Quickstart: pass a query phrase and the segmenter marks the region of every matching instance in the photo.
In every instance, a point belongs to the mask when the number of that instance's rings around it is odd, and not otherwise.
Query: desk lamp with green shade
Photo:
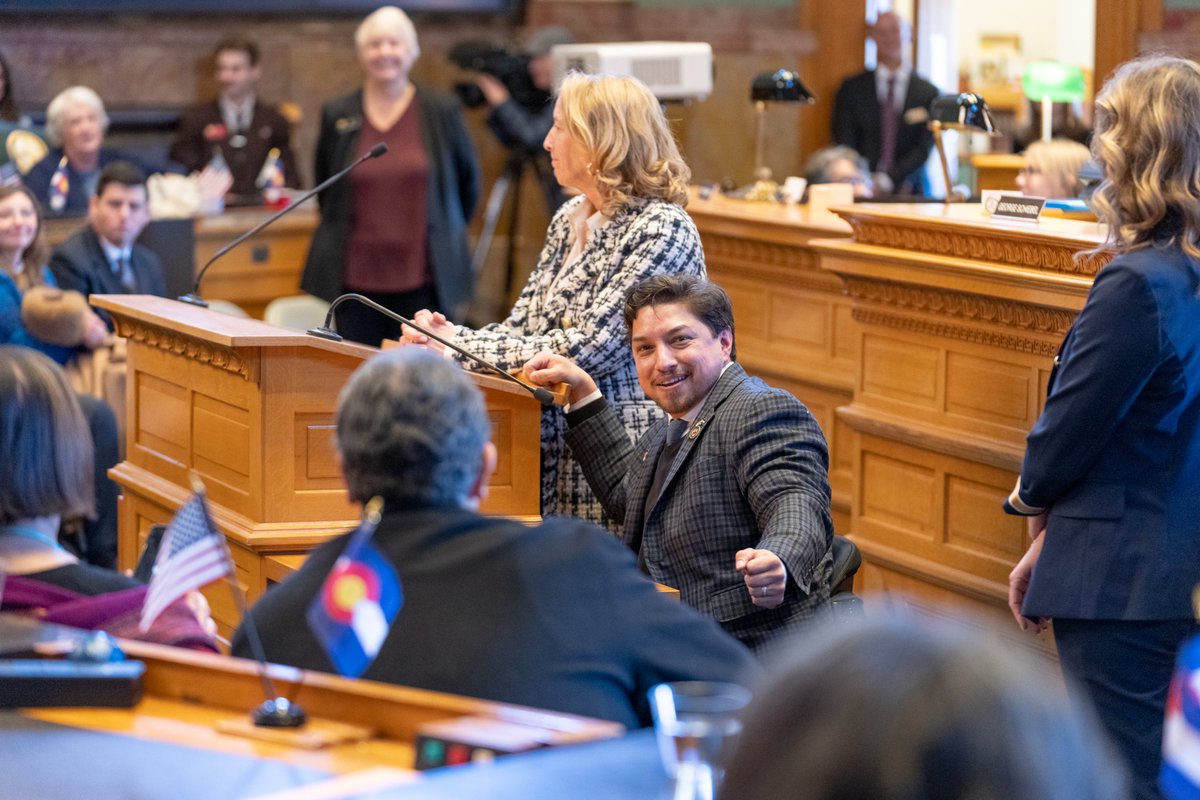
[[[1082,68],[1053,61],[1033,61],[1026,66],[1022,81],[1023,93],[1032,101],[1041,101],[1041,139],[1048,142],[1052,136],[1052,102],[1075,102],[1083,99],[1086,91],[1084,77]]]
[[[979,94],[965,93],[940,95],[933,100],[930,109],[930,119],[928,125],[933,134],[945,184],[945,195],[944,202],[948,204],[955,201],[965,199],[959,196],[953,196],[947,158],[943,141],[943,131],[948,129],[962,131],[995,134],[995,127],[988,104]]]

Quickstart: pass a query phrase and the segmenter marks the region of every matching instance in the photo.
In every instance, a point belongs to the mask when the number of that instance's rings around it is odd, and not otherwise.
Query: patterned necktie
[[[137,282],[132,268],[130,255],[124,254],[117,258],[114,268],[114,271],[118,276],[126,292],[131,293],[137,293]]]
[[[880,125],[881,135],[880,155],[878,160],[876,169],[880,172],[887,172],[892,169],[895,159],[896,142],[898,130],[898,117],[895,105],[896,75],[888,75],[886,84],[885,97],[881,107]]]

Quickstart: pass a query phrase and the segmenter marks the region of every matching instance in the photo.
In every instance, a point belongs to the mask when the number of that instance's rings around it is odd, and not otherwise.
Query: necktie
[[[137,285],[136,278],[132,269],[130,256],[126,253],[117,258],[114,267],[114,271],[119,278],[126,292],[131,293],[137,293]]]
[[[885,97],[880,110],[880,127],[881,135],[880,154],[876,168],[880,173],[890,171],[894,164],[898,126],[898,117],[895,105],[896,75],[889,75],[886,84]]]
[[[668,473],[681,446],[683,438],[691,425],[687,420],[669,419],[664,444],[659,453],[652,482],[649,489],[643,511],[643,533],[646,520],[660,495]],[[646,562],[644,536],[640,535],[635,539],[639,558],[639,567],[645,572],[649,572]]]

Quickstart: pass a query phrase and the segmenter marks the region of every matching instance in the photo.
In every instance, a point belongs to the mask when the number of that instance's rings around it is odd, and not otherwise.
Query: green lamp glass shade
[[[796,102],[811,103],[815,102],[815,96],[804,86],[796,72],[786,69],[780,69],[776,71],[760,73],[754,77],[751,87],[751,100],[766,102]]]
[[[1028,64],[1024,72],[1022,83],[1024,94],[1032,100],[1048,99],[1053,102],[1071,102],[1084,99],[1085,93],[1085,85],[1083,71],[1080,67],[1068,65],[1053,61],[1035,61]]]

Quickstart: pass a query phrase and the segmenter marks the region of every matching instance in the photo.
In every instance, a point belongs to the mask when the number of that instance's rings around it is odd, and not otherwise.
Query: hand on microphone
[[[547,352],[542,352],[537,354],[524,365],[524,372],[527,379],[532,384],[549,388],[561,383],[569,385],[568,402],[574,404],[596,391],[597,385],[589,374],[570,360],[560,355]]]
[[[447,340],[453,340],[455,336],[455,327],[441,312],[432,312],[426,309],[422,309],[413,315],[413,322],[422,327]],[[436,352],[440,353],[444,351],[444,345],[406,325],[401,326],[401,344],[406,345],[417,345],[426,347]]]

